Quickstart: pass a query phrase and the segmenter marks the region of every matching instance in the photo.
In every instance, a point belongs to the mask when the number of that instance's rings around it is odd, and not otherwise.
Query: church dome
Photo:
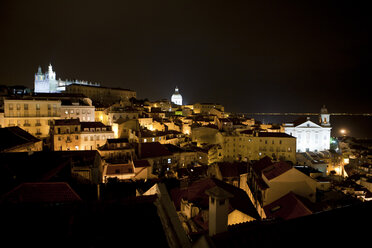
[[[173,102],[173,103],[178,105],[182,105],[182,96],[179,92],[178,86],[177,88],[176,86],[174,94],[171,97],[171,102]]]

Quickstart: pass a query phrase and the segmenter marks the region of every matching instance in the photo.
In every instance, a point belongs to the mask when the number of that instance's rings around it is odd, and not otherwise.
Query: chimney
[[[213,236],[220,233],[227,231],[228,221],[229,198],[233,198],[233,195],[221,188],[217,186],[209,189],[204,192],[209,196],[209,236]]]

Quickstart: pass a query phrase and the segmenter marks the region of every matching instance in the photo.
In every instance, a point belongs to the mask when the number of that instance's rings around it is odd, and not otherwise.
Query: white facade
[[[295,126],[294,124],[285,124],[284,128],[286,133],[292,136],[296,137],[296,142],[297,152],[305,152],[309,151],[314,152],[322,151],[330,149],[330,144],[331,128],[329,124],[329,116],[328,114],[327,123],[329,125],[322,124],[320,125],[316,124],[309,119],[301,124]]]
[[[99,84],[95,83],[91,83],[84,81],[68,81],[56,80],[56,74],[53,70],[51,63],[48,67],[48,72],[44,73],[42,72],[41,67],[38,68],[38,72],[35,75],[34,88],[34,92],[37,93],[58,93],[62,92],[66,90],[66,86],[73,84],[79,84],[93,86],[99,86]]]
[[[182,105],[182,97],[180,93],[179,94],[179,90],[177,86],[175,89],[175,93],[173,94],[171,98],[171,102],[173,102],[173,103],[178,105]]]

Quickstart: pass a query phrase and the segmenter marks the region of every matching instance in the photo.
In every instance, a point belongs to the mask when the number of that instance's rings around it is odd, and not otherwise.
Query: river
[[[340,130],[344,129],[346,131],[345,135],[354,137],[359,138],[365,138],[372,139],[372,116],[363,116],[355,115],[351,116],[345,115],[331,115],[330,118],[331,128],[332,126],[331,136],[336,137],[342,136]],[[303,115],[250,115],[245,116],[249,118],[254,118],[255,120],[260,121],[265,124],[272,123],[280,124],[282,123],[291,122],[299,118],[304,117]],[[313,116],[310,116],[310,118],[314,123],[318,124],[319,122],[318,116]]]

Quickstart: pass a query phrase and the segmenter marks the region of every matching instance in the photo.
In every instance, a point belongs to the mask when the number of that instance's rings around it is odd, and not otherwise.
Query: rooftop
[[[2,202],[13,203],[62,203],[77,202],[82,200],[77,194],[67,183],[63,182],[34,182],[32,183],[23,183],[12,190],[2,197],[1,200]]]
[[[104,125],[102,122],[81,122],[81,126],[82,130],[85,128],[102,128],[107,127],[112,128],[109,126]]]
[[[151,143],[142,143],[140,144],[141,154],[140,158],[163,157],[161,156],[171,156],[172,154],[173,153],[166,149],[166,147],[158,142],[153,142]]]
[[[123,174],[134,173],[133,166],[133,164],[129,163],[127,164],[108,164],[107,169],[106,175],[114,175]]]
[[[73,84],[66,86],[66,88],[75,87],[77,86],[82,87],[96,88],[109,89],[114,90],[129,91],[134,92],[133,90],[120,88],[118,87],[108,87],[100,86],[88,85],[76,84]]]
[[[285,220],[296,218],[312,214],[312,213],[293,192],[289,192],[289,193],[277,200],[264,207],[264,210],[266,214],[267,218],[277,218]]]
[[[265,168],[262,172],[265,177],[269,180],[271,180],[281,175],[294,167],[285,162],[277,162],[279,163],[275,163],[269,167]]]
[[[54,125],[57,126],[75,125],[79,125],[81,124],[79,119],[58,119],[54,120]]]
[[[21,128],[16,126],[17,127],[12,127],[0,128],[0,152],[19,146],[31,144],[39,141],[41,140],[37,138],[27,132]]]
[[[209,197],[206,193],[206,191],[213,188],[217,186],[227,192],[233,196],[229,201],[230,205],[232,209],[236,209],[251,216],[256,219],[260,219],[260,218],[256,210],[245,191],[232,185],[219,180],[214,178],[206,178],[193,182],[190,186],[185,189],[174,188],[171,192],[171,196],[177,210],[180,206],[181,199],[185,199],[194,203],[199,207],[204,209],[208,209],[209,205]]]

